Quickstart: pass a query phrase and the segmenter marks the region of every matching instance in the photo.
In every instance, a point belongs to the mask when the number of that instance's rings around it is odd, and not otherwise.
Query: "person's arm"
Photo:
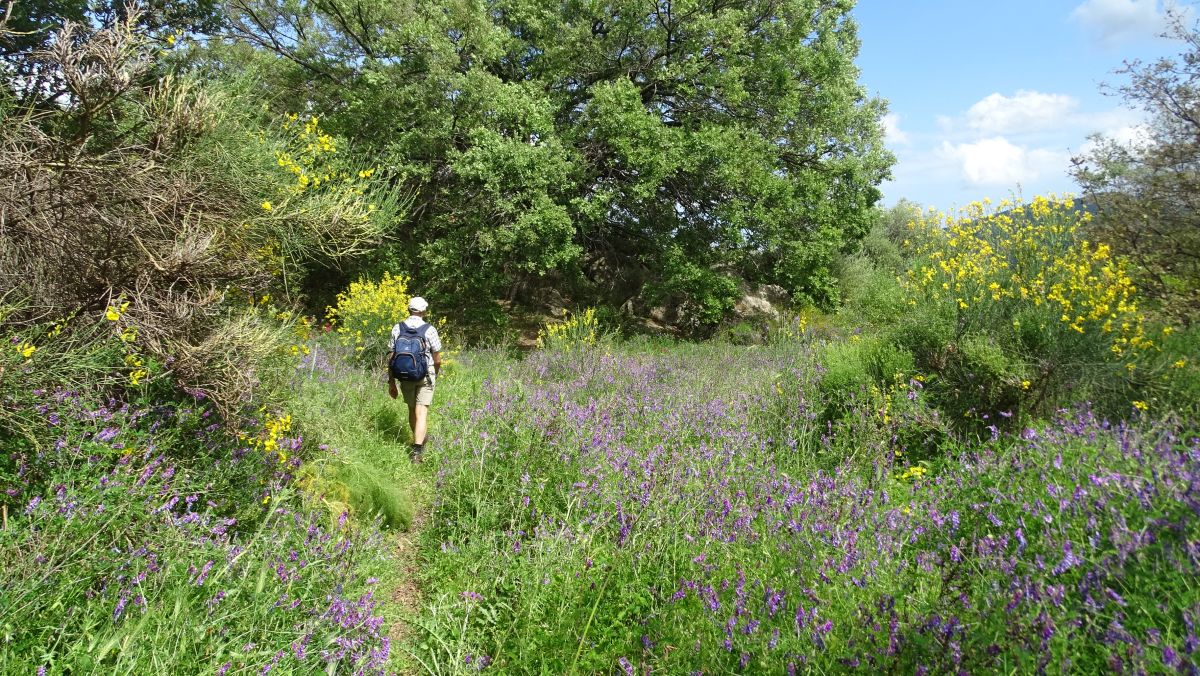
[[[429,325],[427,332],[427,337],[429,349],[433,360],[434,370],[434,377],[440,376],[442,361],[441,353],[442,349],[442,342],[435,326]]]
[[[385,368],[388,374],[388,389],[389,395],[392,399],[396,399],[398,396],[398,391],[395,378],[390,369],[390,364],[395,352],[389,351],[387,361],[385,364]]]
[[[399,328],[398,323],[393,329],[391,343],[384,366],[388,376],[389,387],[388,391],[391,398],[395,399],[399,396],[396,383],[394,376],[391,371],[390,366],[392,360],[394,356],[394,348],[395,340],[398,334]]]

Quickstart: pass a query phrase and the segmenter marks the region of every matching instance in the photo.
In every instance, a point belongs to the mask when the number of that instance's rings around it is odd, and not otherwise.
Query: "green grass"
[[[494,354],[473,355],[440,415],[446,439],[438,447],[430,516],[421,534],[423,612],[407,621],[420,630],[404,647],[419,668],[438,674],[474,670],[483,659],[501,673],[774,672],[792,663],[799,671],[976,672],[1114,668],[1115,661],[1152,672],[1166,667],[1184,650],[1183,626],[1200,610],[1195,567],[1183,553],[1198,524],[1188,517],[1188,476],[1198,476],[1194,452],[1159,440],[1192,438],[1187,426],[1147,420],[1125,433],[1085,413],[1042,424],[1031,439],[1001,436],[995,440],[952,437],[911,381],[870,398],[841,401],[837,418],[824,419],[826,351],[795,344],[753,348],[715,344],[614,346],[531,354],[521,361]],[[886,349],[875,362],[847,346],[838,358],[887,373],[895,361]],[[1141,542],[1129,533],[1154,533]]]
[[[920,629],[931,618],[956,615],[966,624],[959,641],[971,670],[1021,669],[1074,656],[1099,667],[1112,656],[1096,637],[1119,620],[1142,646],[1146,668],[1164,666],[1152,629],[1177,648],[1200,602],[1177,544],[1196,539],[1179,494],[1195,464],[1156,439],[1194,436],[1174,423],[1147,423],[1130,454],[1096,422],[1065,422],[1034,442],[953,438],[915,381],[889,377],[915,368],[906,354],[869,335],[836,343],[785,341],[767,346],[605,340],[594,346],[515,355],[485,350],[462,354],[438,382],[424,464],[410,461],[406,406],[388,397],[382,372],[366,373],[312,346],[322,358],[292,372],[291,398],[282,404],[302,441],[279,440],[302,464],[264,453],[233,463],[243,442],[205,431],[215,418],[160,391],[127,411],[96,397],[61,408],[64,422],[49,423],[50,396],[27,393],[20,425],[4,432],[11,452],[0,477],[22,491],[0,540],[7,595],[0,609],[0,674],[48,665],[53,673],[213,672],[228,661],[233,673],[314,671],[291,647],[309,633],[327,643],[349,637],[367,646],[401,626],[386,667],[404,673],[460,673],[490,661],[499,672],[595,673],[648,668],[662,672],[771,670],[789,662],[835,671],[860,658],[885,671],[953,667],[947,645]],[[1163,589],[1176,601],[1126,617],[1116,605],[1026,603],[1007,615],[987,610],[1007,604],[1000,568],[1024,570],[1029,593],[1048,594],[1055,584],[1096,578],[1132,605]],[[1025,511],[1049,484],[1083,487],[1108,502],[1083,502],[1044,528]],[[1085,545],[1092,532],[1111,537],[1126,525],[1160,537],[1125,564],[1105,553],[1127,541]],[[1083,622],[1079,635],[1058,634],[1044,648],[1004,638],[1008,622],[1022,635],[1041,632],[1043,611],[1060,624]],[[372,631],[323,620],[344,602],[382,620]],[[877,628],[895,620],[905,648],[884,658],[860,646],[889,638]],[[793,629],[799,602],[833,629]],[[1082,562],[1058,578],[1044,571],[1059,565],[1068,539]],[[348,543],[344,552],[310,543],[312,528]],[[138,484],[159,453],[176,469]],[[1160,485],[1143,505],[1119,498],[1153,481]],[[204,535],[226,517],[237,517],[228,538]],[[397,557],[397,545],[417,523],[416,548]],[[951,510],[962,515],[962,530],[942,530]],[[1024,517],[1028,550],[1012,532]],[[785,590],[786,612],[770,595]],[[31,496],[42,504],[24,514]]]

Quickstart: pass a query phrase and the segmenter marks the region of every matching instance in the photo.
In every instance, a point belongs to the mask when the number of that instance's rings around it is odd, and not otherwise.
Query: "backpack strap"
[[[417,328],[419,338],[426,353],[432,353],[427,336],[429,330],[432,326],[427,322]]]
[[[432,325],[426,322],[417,327],[412,327],[408,324],[401,322],[402,332],[406,333],[410,335],[415,335],[421,342],[424,351],[429,351],[429,346],[427,336],[428,331]]]
[[[414,330],[402,321],[397,326],[397,330],[393,339],[393,352],[396,352],[396,344],[402,339],[406,338],[414,333]]]

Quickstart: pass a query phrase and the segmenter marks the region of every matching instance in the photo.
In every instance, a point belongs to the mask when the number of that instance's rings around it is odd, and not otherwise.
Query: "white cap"
[[[427,301],[423,298],[419,296],[413,296],[408,303],[408,309],[413,312],[423,312],[427,309],[428,305]]]

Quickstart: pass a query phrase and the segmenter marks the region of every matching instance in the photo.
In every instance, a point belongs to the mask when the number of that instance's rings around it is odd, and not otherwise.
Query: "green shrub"
[[[940,371],[946,367],[946,348],[955,338],[955,326],[953,316],[943,312],[940,306],[913,307],[886,332],[898,343],[903,345],[913,353],[917,365],[923,372],[932,373]]]
[[[912,354],[905,349],[886,339],[879,338],[874,340],[864,340],[864,356],[868,372],[878,386],[885,387],[900,379],[905,379],[913,373],[914,363]]]
[[[979,427],[1004,424],[1004,421],[1020,421],[1020,416],[1014,415],[1019,410],[1024,390],[1022,383],[1027,382],[1024,373],[992,336],[981,334],[971,334],[947,347],[946,365],[939,373],[937,379],[931,380],[931,389],[940,408],[965,427],[977,422]]]
[[[849,460],[858,466],[888,466],[894,462],[922,462],[940,457],[944,447],[951,438],[951,425],[945,414],[937,408],[937,389],[918,373],[915,356],[885,335],[864,337],[854,336],[849,341],[829,344],[817,352],[820,373],[813,388],[820,413],[818,424],[827,430],[826,446],[833,464]],[[789,399],[795,394],[781,389],[782,398]],[[833,468],[827,461],[824,466]]]
[[[768,332],[768,325],[767,321],[742,320],[723,327],[716,337],[733,345],[745,346],[754,345],[760,345],[766,343]]]
[[[1200,415],[1200,325],[1193,325],[1175,331],[1169,327],[1157,331],[1162,337],[1162,349],[1154,354],[1152,359],[1143,360],[1133,374],[1133,378],[1138,384],[1135,407],[1156,416],[1169,412],[1184,417]]]
[[[682,328],[694,336],[707,336],[728,317],[739,297],[738,281],[732,276],[691,260],[676,246],[667,251],[660,262],[663,277],[663,281],[647,285],[645,290],[648,298],[657,303],[677,305]]]
[[[865,346],[860,342],[833,343],[820,352],[818,359],[823,372],[818,383],[818,391],[826,411],[826,418],[836,418],[846,411],[847,405],[853,398],[866,396],[874,385],[875,381],[868,368]]]
[[[818,358],[824,371],[820,379],[819,390],[824,402],[833,407],[830,411],[840,414],[839,403],[845,402],[849,396],[860,396],[888,388],[898,379],[905,380],[914,373],[914,356],[903,348],[880,336],[861,337],[853,335],[850,341],[827,345]]]
[[[839,314],[844,322],[860,326],[884,326],[894,321],[907,310],[905,294],[894,272],[887,267],[883,267],[860,255],[844,260],[839,269],[839,280],[843,302]]]

